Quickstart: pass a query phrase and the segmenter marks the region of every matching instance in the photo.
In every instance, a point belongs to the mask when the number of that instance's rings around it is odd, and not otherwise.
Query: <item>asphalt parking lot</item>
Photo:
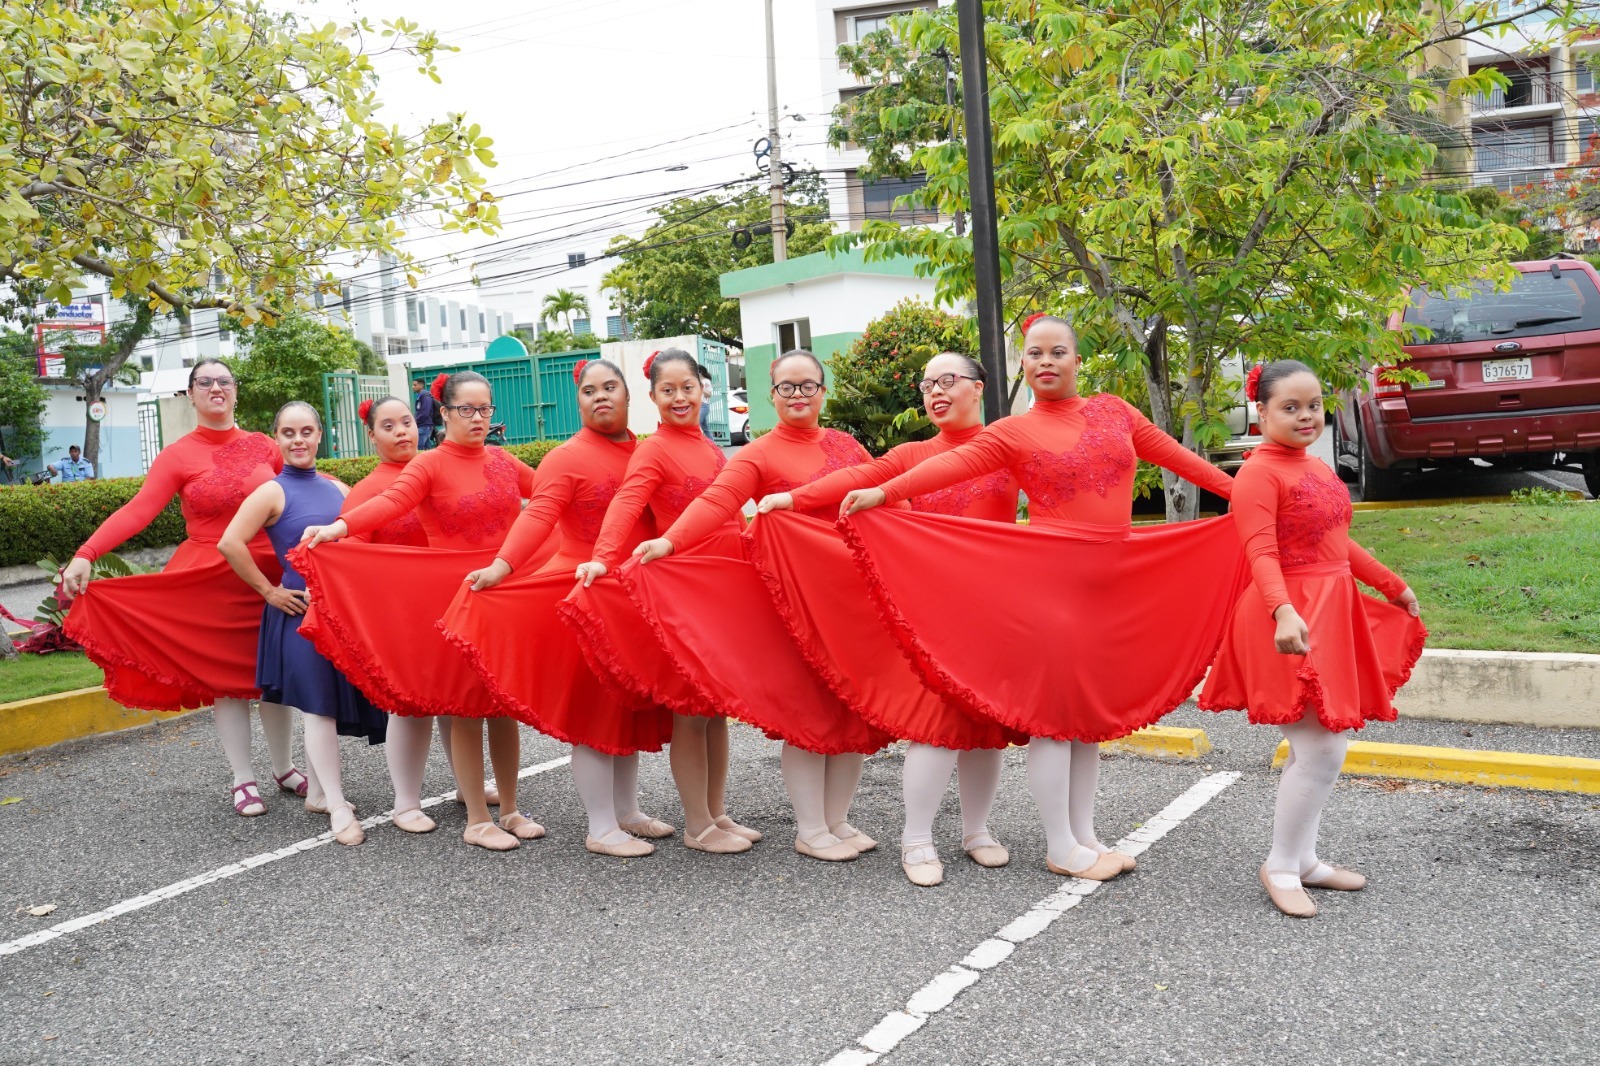
[[[1102,762],[1101,836],[1147,843],[1137,872],[1097,888],[1049,875],[1016,751],[991,825],[1013,851],[1011,868],[983,871],[961,856],[953,793],[937,829],[949,876],[940,889],[914,889],[898,872],[899,758],[894,752],[870,760],[853,820],[884,843],[855,864],[827,865],[796,856],[773,743],[737,729],[730,796],[736,814],[770,834],[746,856],[703,856],[669,840],[650,858],[620,862],[583,851],[583,819],[558,744],[526,733],[524,809],[550,826],[550,837],[501,856],[463,846],[461,808],[439,803],[440,831],[414,838],[380,823],[357,849],[317,842],[327,823],[274,794],[268,816],[245,821],[230,811],[224,767],[206,715],[0,762],[0,870],[0,1063],[561,1063],[828,1063],[888,1063],[1593,1062],[1600,989],[1600,797],[1343,780],[1323,822],[1323,855],[1371,874],[1365,893],[1319,893],[1322,915],[1298,922],[1271,911],[1255,878],[1271,822],[1273,733],[1228,717],[1180,711],[1168,723],[1204,725],[1217,750],[1200,766],[1112,756]],[[1406,722],[1367,730],[1376,739],[1600,756],[1600,733]],[[369,816],[389,805],[381,751],[347,746],[347,791]],[[677,811],[664,756],[644,758],[645,809],[671,819]],[[425,794],[450,787],[436,753]]]

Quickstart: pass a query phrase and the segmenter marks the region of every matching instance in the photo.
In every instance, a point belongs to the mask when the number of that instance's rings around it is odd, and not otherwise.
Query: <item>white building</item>
[[[572,333],[590,332],[602,341],[632,339],[634,330],[614,304],[614,294],[602,288],[603,276],[619,262],[614,258],[603,258],[596,246],[582,247],[594,237],[574,237],[565,252],[529,251],[486,257],[474,265],[483,299],[498,306],[516,308],[515,326],[535,334],[565,328],[565,319],[545,320],[541,318],[545,298],[565,289],[584,297],[588,304],[589,313],[572,315]],[[558,265],[563,255],[568,265],[563,270]]]

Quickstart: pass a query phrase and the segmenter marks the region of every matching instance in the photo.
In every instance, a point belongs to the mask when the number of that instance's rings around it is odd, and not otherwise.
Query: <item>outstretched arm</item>
[[[1135,418],[1133,433],[1134,449],[1139,458],[1171,471],[1186,480],[1225,499],[1231,499],[1234,489],[1234,480],[1222,471],[1200,457],[1149,421],[1143,414],[1130,406],[1129,410]]]

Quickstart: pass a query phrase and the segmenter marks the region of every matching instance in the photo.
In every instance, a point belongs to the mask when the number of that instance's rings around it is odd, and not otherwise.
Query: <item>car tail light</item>
[[[1371,371],[1374,383],[1373,394],[1375,397],[1404,395],[1406,385],[1400,381],[1389,379],[1388,373],[1395,368],[1389,367],[1374,367]]]
[[[748,412],[748,405],[736,405],[731,407],[732,413],[745,414]]]

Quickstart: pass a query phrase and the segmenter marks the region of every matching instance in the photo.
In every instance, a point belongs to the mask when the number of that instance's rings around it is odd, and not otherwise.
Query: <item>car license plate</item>
[[[1497,383],[1495,382],[1532,380],[1533,375],[1530,357],[1485,360],[1481,363],[1483,383]]]

